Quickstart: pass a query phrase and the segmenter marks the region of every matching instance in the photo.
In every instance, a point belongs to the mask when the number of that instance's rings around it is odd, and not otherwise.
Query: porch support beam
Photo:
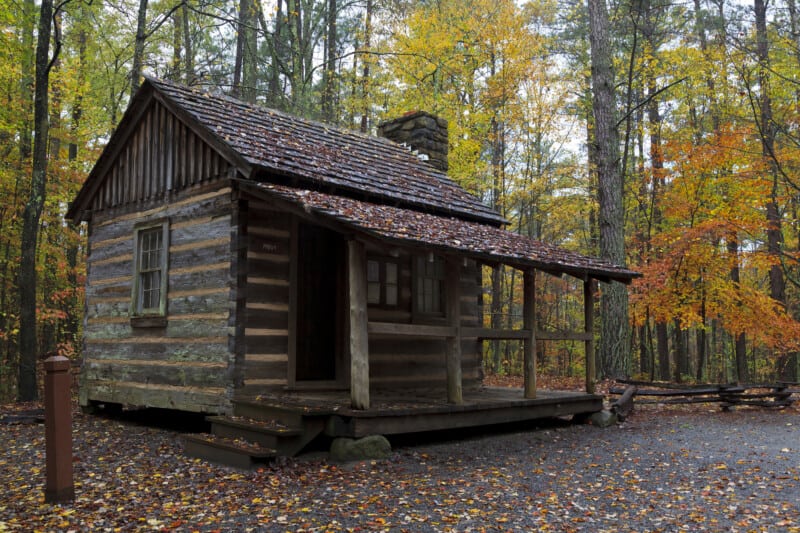
[[[536,334],[535,311],[536,307],[535,294],[535,269],[529,269],[524,271],[523,286],[523,329],[528,331],[528,335],[523,339],[523,359],[524,381],[524,397],[531,399],[536,398],[536,362],[535,358],[536,346]]]
[[[593,296],[594,280],[590,278],[584,281],[584,327],[587,337],[585,341],[586,369],[586,392],[590,394],[595,394],[596,359],[594,345],[594,300]]]
[[[351,404],[352,408],[364,410],[370,408],[369,360],[368,337],[366,254],[364,244],[352,238],[348,243],[348,283],[349,329],[350,373]]]
[[[446,314],[449,326],[453,331],[453,336],[447,338],[446,343],[447,400],[450,404],[463,404],[462,385],[462,349],[461,345],[462,335],[461,329],[460,290],[460,265],[456,258],[448,257],[446,261],[446,277],[445,284]]]

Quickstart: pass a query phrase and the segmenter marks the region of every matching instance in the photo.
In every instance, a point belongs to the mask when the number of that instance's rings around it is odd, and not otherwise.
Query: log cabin
[[[586,330],[567,337],[587,343],[587,365],[593,364],[592,281],[628,283],[638,273],[506,231],[503,218],[447,177],[447,122],[420,111],[380,125],[381,136],[365,135],[149,77],[144,82],[67,212],[71,222],[87,222],[88,246],[83,356],[80,396],[81,405],[110,404],[159,407],[222,415],[233,413],[237,400],[336,390],[345,400],[341,406],[354,412],[374,409],[382,391],[403,391],[399,398],[436,397],[451,407],[468,404],[465,397],[482,390],[482,346],[485,339],[519,339],[524,342],[525,385],[518,399],[536,399],[534,342],[548,336],[535,328],[535,271],[581,278],[587,295]],[[483,327],[481,266],[505,264],[524,271],[525,322],[522,330],[492,330]],[[590,394],[593,369],[586,374]]]

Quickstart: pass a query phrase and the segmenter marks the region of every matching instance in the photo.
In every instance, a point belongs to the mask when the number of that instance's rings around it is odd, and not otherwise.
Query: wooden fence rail
[[[619,380],[618,383],[627,385],[626,388],[614,387],[608,390],[610,395],[624,396],[627,391],[631,397],[636,396],[645,398],[638,403],[680,404],[703,403],[719,403],[723,410],[727,411],[736,406],[755,406],[775,408],[784,408],[792,405],[795,400],[792,396],[800,394],[800,390],[789,388],[793,384],[779,382],[770,384],[712,385],[685,385],[670,383],[654,383],[637,381]],[[631,396],[631,385],[637,388]]]

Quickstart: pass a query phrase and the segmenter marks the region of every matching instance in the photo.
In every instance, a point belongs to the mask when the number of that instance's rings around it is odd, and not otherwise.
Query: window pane
[[[381,287],[380,283],[374,282],[369,282],[367,286],[367,300],[368,304],[381,304],[380,297],[381,291]]]
[[[397,285],[391,285],[387,284],[386,289],[386,300],[385,304],[388,306],[396,306],[398,303],[398,289]]]
[[[398,280],[398,265],[395,263],[387,262],[385,265],[386,276],[386,280],[385,280],[387,284],[392,284],[396,285]]]
[[[160,271],[159,270],[147,272],[141,274],[140,284],[141,292],[141,305],[142,309],[157,309],[160,305]]]
[[[138,278],[139,288],[134,308],[137,313],[146,312],[160,311],[162,293],[161,286],[164,265],[163,233],[164,227],[160,226],[138,232]]]
[[[380,262],[372,260],[367,262],[367,280],[370,282],[380,282]]]

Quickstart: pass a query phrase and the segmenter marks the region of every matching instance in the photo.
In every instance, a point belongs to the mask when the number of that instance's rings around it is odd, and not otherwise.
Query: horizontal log
[[[230,237],[228,236],[215,238],[200,240],[194,240],[177,244],[172,244],[169,249],[170,256],[184,252],[189,252],[211,248],[217,248],[221,246],[227,249],[230,245]],[[228,227],[225,231],[229,231]]]
[[[553,341],[561,340],[578,341],[593,340],[593,334],[585,332],[552,331],[536,331],[536,341],[542,340]]]
[[[119,381],[103,381],[87,380],[85,386],[86,399],[90,401],[109,402],[131,405],[183,410],[193,412],[208,412],[219,413],[228,411],[230,407],[225,388],[219,387],[196,387],[161,385]]]
[[[210,265],[219,263],[231,256],[230,243],[230,239],[223,239],[209,242],[208,246],[186,249],[180,248],[170,252],[169,257],[170,268],[179,269],[193,267],[202,264]]]
[[[206,227],[213,224],[220,223],[230,226],[230,215],[225,215],[223,216],[203,216],[182,221],[177,223],[171,224],[171,229],[176,230],[183,230],[187,228],[200,227]]]
[[[289,239],[291,235],[290,231],[287,229],[282,229],[270,227],[261,227],[252,225],[252,222],[248,222],[248,234],[267,239]]]
[[[272,311],[277,312],[288,312],[289,308],[288,303],[261,303],[248,301],[245,307],[250,310]]]
[[[230,290],[226,285],[221,287],[217,286],[213,287],[179,290],[171,290],[167,293],[170,300],[174,299],[194,297],[205,297],[221,295],[229,296]]]
[[[95,360],[173,360],[207,362],[228,362],[231,357],[228,344],[228,338],[224,341],[216,344],[161,344],[155,343],[151,344],[131,343],[108,343],[101,340],[86,344],[83,354],[84,361]]]
[[[85,360],[86,365],[90,366],[136,366],[168,368],[216,369],[228,367],[228,363],[221,361],[203,361],[181,360],[164,360],[142,359],[106,359],[94,358]]]
[[[640,396],[665,397],[678,396],[698,396],[727,394],[739,392],[744,392],[744,388],[721,389],[716,387],[709,387],[705,388],[670,389],[660,390],[653,390],[639,389],[635,395]],[[624,394],[625,389],[615,387],[608,390],[610,394]]]
[[[187,198],[175,201],[169,204],[142,211],[133,212],[101,222],[96,227],[101,227],[127,221],[136,221],[157,216],[161,214],[167,214],[171,212],[178,211],[184,207],[196,207],[201,208],[220,198],[228,199],[229,195],[232,190],[230,187],[224,187],[220,189],[199,195],[192,195]]]
[[[153,336],[130,337],[122,338],[92,338],[87,336],[86,341],[90,344],[94,343],[113,344],[218,344],[227,343],[227,337],[175,337]]]
[[[92,360],[83,365],[83,376],[88,380],[122,381],[132,383],[173,386],[180,387],[226,387],[228,380],[226,369],[227,365],[220,367],[209,367],[167,364],[157,365],[150,365],[128,364],[128,361],[120,361],[115,364],[109,364]]]
[[[255,309],[248,306],[244,321],[246,328],[262,328],[287,330],[289,325],[289,314],[286,310],[280,311],[276,311],[261,309]]]
[[[287,335],[281,336],[248,336],[245,340],[245,353],[278,354],[288,353],[289,339]]]
[[[248,251],[247,258],[250,260],[257,260],[280,263],[288,263],[290,258],[288,254],[283,254],[265,253],[252,251]]]
[[[253,353],[248,353],[244,355],[246,363],[255,362],[267,363],[284,362],[282,363],[288,362],[288,354],[284,353],[271,354]]]
[[[424,337],[451,337],[455,336],[456,328],[448,326],[439,326],[415,324],[405,324],[381,322],[368,322],[368,334],[383,335],[415,336]]]
[[[244,379],[244,387],[268,387],[285,386],[289,383],[286,379],[274,378],[264,378],[260,379]]]
[[[493,328],[462,328],[462,335],[465,337],[476,337],[482,340],[506,340],[525,339],[530,337],[530,330],[491,329]]]
[[[124,283],[129,285],[131,281],[132,274],[127,275],[108,278],[96,278],[90,279],[88,283],[90,287],[99,287],[107,285],[114,285]]]

